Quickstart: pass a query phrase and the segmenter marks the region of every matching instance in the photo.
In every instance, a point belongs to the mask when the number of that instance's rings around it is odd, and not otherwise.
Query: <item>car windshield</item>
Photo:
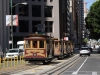
[[[12,49],[14,50],[8,50],[7,54],[8,53],[15,53],[19,51],[16,49]]]
[[[81,50],[88,50],[88,48],[81,48]]]

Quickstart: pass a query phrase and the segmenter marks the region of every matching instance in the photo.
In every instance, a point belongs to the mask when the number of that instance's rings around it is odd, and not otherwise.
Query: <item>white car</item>
[[[90,56],[90,49],[87,47],[81,47],[80,52],[80,57],[82,55],[86,55]]]
[[[14,58],[18,57],[18,58],[23,55],[23,51],[17,48],[13,48],[15,49],[9,49],[6,54],[5,58],[7,59],[10,58],[14,59]]]

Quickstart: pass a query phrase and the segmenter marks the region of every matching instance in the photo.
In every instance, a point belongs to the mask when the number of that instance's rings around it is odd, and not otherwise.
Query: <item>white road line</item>
[[[92,72],[92,75],[97,75],[97,72]]]
[[[77,74],[78,72],[82,67],[88,58],[89,57],[87,57],[80,67],[79,67],[77,71],[76,71],[71,74]]]

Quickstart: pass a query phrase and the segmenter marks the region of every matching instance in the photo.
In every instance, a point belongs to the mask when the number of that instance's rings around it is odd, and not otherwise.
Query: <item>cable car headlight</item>
[[[36,56],[36,54],[33,54],[33,56]]]

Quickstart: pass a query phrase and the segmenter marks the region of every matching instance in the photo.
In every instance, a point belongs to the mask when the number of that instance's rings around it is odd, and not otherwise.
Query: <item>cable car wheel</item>
[[[50,60],[43,60],[42,62],[44,65],[52,61]]]
[[[59,60],[63,59],[65,57],[63,56],[59,56],[58,59]]]

